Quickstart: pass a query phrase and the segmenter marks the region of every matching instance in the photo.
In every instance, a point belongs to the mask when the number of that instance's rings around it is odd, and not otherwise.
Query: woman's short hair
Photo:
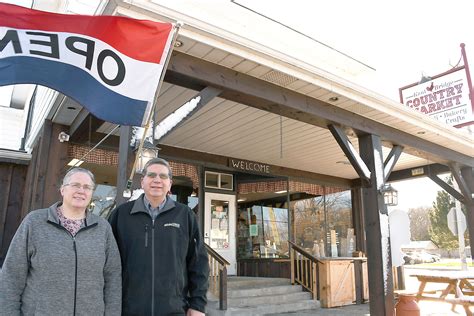
[[[172,180],[172,172],[171,168],[169,164],[165,159],[159,158],[152,158],[146,163],[142,171],[142,175],[145,176],[147,172],[147,168],[152,165],[159,164],[164,166],[167,167],[170,180],[171,178]]]
[[[83,173],[87,174],[90,178],[94,186],[95,186],[95,178],[92,172],[87,169],[78,167],[74,167],[76,168],[73,168],[67,172],[62,181],[62,185],[68,184],[70,179],[72,176],[73,175],[77,173]]]

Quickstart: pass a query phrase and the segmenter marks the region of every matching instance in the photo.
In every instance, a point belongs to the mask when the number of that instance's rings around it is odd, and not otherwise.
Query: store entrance
[[[227,267],[229,275],[236,275],[236,244],[235,240],[236,214],[236,202],[235,195],[206,192],[205,195],[205,223],[204,232],[205,242],[231,264]]]

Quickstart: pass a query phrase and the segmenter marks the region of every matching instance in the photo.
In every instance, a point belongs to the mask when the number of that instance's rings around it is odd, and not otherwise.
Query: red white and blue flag
[[[173,38],[173,24],[131,19],[126,17],[108,16],[92,16],[56,14],[0,3],[0,85],[25,84],[39,84],[56,90],[75,100],[100,119],[117,124],[139,126],[145,125],[148,115],[152,109],[154,96],[167,60]]]

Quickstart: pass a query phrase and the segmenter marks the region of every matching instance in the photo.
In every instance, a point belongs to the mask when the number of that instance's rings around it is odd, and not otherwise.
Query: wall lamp
[[[142,173],[144,167],[147,162],[152,159],[158,157],[158,153],[159,149],[153,143],[153,135],[152,137],[153,132],[152,130],[148,130],[144,140],[143,145],[139,153],[140,143],[142,141],[143,135],[145,129],[141,127],[132,127],[132,138],[130,144],[137,158],[135,169],[135,173]]]
[[[391,184],[384,184],[382,188],[378,191],[383,195],[384,199],[384,203],[388,206],[394,206],[398,205],[398,191],[391,186]]]
[[[142,173],[144,167],[148,161],[154,158],[157,158],[158,156],[159,149],[150,142],[147,140],[145,140],[141,152],[136,152],[136,155],[138,155],[136,167],[135,171],[137,172],[135,173]],[[134,151],[138,151],[138,147]]]

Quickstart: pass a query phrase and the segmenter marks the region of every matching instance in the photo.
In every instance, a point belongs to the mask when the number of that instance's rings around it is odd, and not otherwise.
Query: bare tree
[[[430,240],[430,234],[429,232],[431,227],[431,223],[429,214],[432,212],[432,208],[428,207],[418,207],[409,209],[408,213],[410,222],[410,227],[411,239],[414,241],[419,241]]]

